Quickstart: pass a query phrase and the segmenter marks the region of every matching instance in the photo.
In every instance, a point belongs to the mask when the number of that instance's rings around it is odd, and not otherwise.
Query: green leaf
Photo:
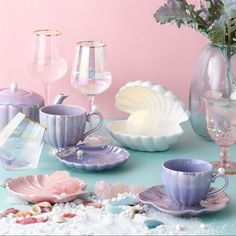
[[[226,33],[227,31],[225,23],[225,15],[223,16],[221,16],[219,20],[215,20],[215,21],[209,29],[208,35],[209,35],[210,40],[214,43],[225,45],[226,43]]]
[[[184,22],[192,21],[192,19],[186,11],[186,7],[184,3],[180,0],[169,0],[169,1],[159,8],[154,15],[156,21],[162,24],[171,23],[175,22],[179,28]]]
[[[200,32],[206,36],[207,25],[206,25],[204,21],[200,16],[200,10],[199,12],[195,11],[195,7],[193,4],[189,4],[184,0],[168,0],[165,4],[158,9],[154,15],[155,18],[157,22],[161,24],[172,23],[176,23],[178,27],[181,27],[181,25],[185,25],[196,30]]]
[[[187,0],[167,0],[167,2],[157,10],[154,16],[157,22],[161,24],[172,23],[176,23],[179,28],[183,25],[190,27],[198,31],[208,38],[214,43],[231,45],[232,44],[236,44],[236,0],[205,0],[206,5],[201,2],[204,0],[200,0],[199,8],[195,10],[195,5],[191,4],[188,4]]]
[[[209,29],[208,34],[210,39],[213,43],[217,43],[221,44],[230,45],[236,42],[235,37],[236,39],[236,3],[233,7],[233,5],[219,18],[221,19],[215,20],[215,21]]]
[[[205,0],[207,5],[207,8],[205,10],[206,16],[208,23],[208,25],[212,25],[215,21],[216,20],[220,18],[225,12],[224,4],[222,0]]]
[[[227,20],[226,22],[227,26],[227,30],[228,44],[231,44],[235,42],[236,32],[236,5],[232,6],[231,6],[229,10],[228,8],[227,15]]]

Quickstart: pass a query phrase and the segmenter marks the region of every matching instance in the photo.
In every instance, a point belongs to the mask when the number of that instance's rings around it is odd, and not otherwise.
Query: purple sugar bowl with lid
[[[6,88],[0,89],[0,130],[2,130],[15,115],[19,112],[23,113],[24,114],[32,119],[36,121],[39,121],[39,109],[44,106],[44,98],[40,95],[34,92],[29,90],[25,90],[17,88],[17,84],[13,82],[14,83],[11,83],[9,88]]]

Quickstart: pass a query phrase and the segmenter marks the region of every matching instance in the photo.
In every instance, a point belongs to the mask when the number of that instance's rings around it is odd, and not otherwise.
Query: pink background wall
[[[117,111],[114,105],[115,101],[115,95],[121,86],[129,81],[142,80],[150,80],[165,86],[173,91],[187,103],[190,83],[195,63],[202,48],[208,41],[198,33],[188,28],[179,29],[173,25],[158,25],[152,16],[158,7],[163,4],[164,0],[0,0],[0,87],[7,87],[12,80],[18,82],[19,86],[27,89],[31,89],[43,94],[43,87],[39,82],[31,79],[27,71],[27,64],[30,53],[33,30],[43,28],[56,28],[63,32],[60,43],[60,49],[69,64],[69,69],[64,78],[54,83],[52,87],[52,96],[59,92],[64,92],[70,95],[66,103],[70,103],[88,106],[87,99],[77,92],[70,84],[71,65],[73,60],[76,42],[84,40],[99,40],[107,42],[107,60],[113,76],[113,82],[111,88],[96,98],[97,105],[106,117],[113,117],[124,116],[125,114]]]

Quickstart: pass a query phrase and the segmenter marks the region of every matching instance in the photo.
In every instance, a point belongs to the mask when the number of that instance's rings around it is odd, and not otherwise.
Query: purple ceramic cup
[[[85,137],[92,133],[98,129],[102,126],[103,120],[102,114],[98,112],[94,112],[90,114],[87,114],[86,109],[80,106],[59,104],[55,105],[46,106],[40,109],[40,123],[47,128],[45,135],[45,141],[51,146],[58,149],[63,148],[77,144],[80,141],[84,141]],[[86,122],[90,120],[93,115],[99,116],[99,120],[98,125],[85,133]]]
[[[178,204],[186,206],[191,206],[198,205],[202,199],[203,201],[208,197],[218,194],[226,189],[228,185],[228,179],[226,175],[222,174],[218,174],[214,176],[212,173],[212,165],[207,162],[202,160],[188,159],[174,159],[166,161],[162,165],[162,178],[163,186],[167,194]],[[225,182],[223,187],[213,192],[209,192],[211,184],[219,177],[222,177]]]

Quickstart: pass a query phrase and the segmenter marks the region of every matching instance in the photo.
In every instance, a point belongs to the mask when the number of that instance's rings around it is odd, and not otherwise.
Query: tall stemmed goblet
[[[52,29],[43,29],[41,30],[37,30],[33,32],[34,39],[33,43],[32,54],[29,63],[28,68],[29,72],[33,78],[40,80],[44,84],[45,92],[45,101],[46,105],[49,105],[50,97],[50,89],[51,85],[54,81],[59,79],[63,77],[67,70],[67,64],[66,60],[61,57],[58,51],[57,42],[57,38],[61,35],[60,31]]]
[[[94,102],[95,96],[99,95],[105,91],[110,87],[112,80],[112,74],[108,71],[106,67],[105,56],[105,50],[106,44],[102,42],[90,41],[83,41],[76,44],[76,51],[74,61],[74,66],[72,72],[71,84],[75,88],[80,92],[88,97],[89,101],[89,113],[92,113],[94,109]],[[100,135],[92,134],[86,138],[84,142],[93,145],[102,145],[107,144],[111,142],[108,138]]]
[[[220,156],[220,160],[215,162],[211,163],[216,171],[222,166],[227,174],[236,174],[236,163],[231,161],[230,149],[232,144],[236,143],[236,100],[230,98],[230,92],[228,91],[219,92],[210,90],[205,93],[204,96],[206,111],[207,127],[209,134],[215,143],[219,145],[221,149]]]

